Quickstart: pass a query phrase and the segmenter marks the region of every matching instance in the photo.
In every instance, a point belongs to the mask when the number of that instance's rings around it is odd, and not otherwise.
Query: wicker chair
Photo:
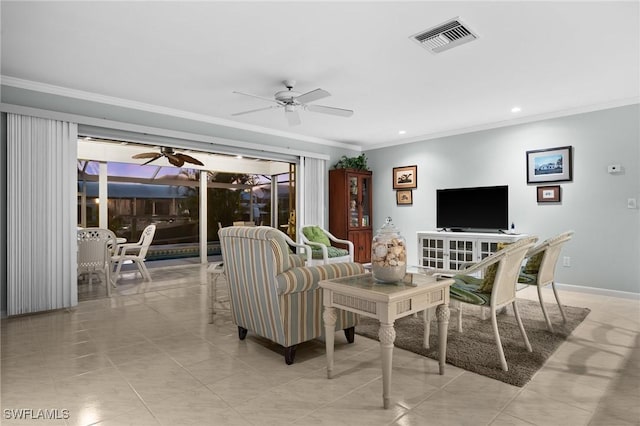
[[[548,239],[529,250],[525,257],[528,259],[526,265],[523,267],[518,279],[519,284],[533,285],[537,286],[538,295],[542,311],[549,331],[553,332],[553,328],[550,320],[544,305],[542,294],[542,288],[550,284],[552,287],[554,295],[564,322],[566,322],[566,317],[558,295],[554,280],[556,267],[562,247],[567,242],[573,237],[573,231],[567,231]]]

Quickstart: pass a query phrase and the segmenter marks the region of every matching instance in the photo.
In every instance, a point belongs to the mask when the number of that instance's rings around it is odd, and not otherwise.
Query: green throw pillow
[[[328,247],[331,246],[330,240],[321,228],[317,226],[309,226],[303,228],[303,233],[308,240],[312,242],[320,243]]]
[[[493,285],[497,271],[499,263],[495,263],[488,266],[485,271],[483,283],[479,289],[480,292],[487,293],[491,293],[492,291]],[[501,250],[508,246],[510,243],[501,242],[497,244],[497,251]]]
[[[533,256],[530,257],[527,261],[524,268],[524,272],[528,274],[537,274],[539,270],[542,259],[544,255],[544,251],[543,251],[539,253],[538,253]]]

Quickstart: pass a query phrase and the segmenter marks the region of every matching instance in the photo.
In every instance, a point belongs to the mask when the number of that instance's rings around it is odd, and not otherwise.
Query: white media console
[[[501,242],[513,242],[528,235],[524,234],[489,233],[467,232],[428,231],[418,231],[418,261],[420,266],[439,269],[456,270],[463,269],[466,264],[477,262],[497,251],[497,245]]]

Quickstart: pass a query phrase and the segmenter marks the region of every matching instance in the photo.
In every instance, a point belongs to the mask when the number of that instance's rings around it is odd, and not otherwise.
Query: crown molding
[[[440,132],[418,136],[410,138],[367,146],[365,150],[372,150],[436,139],[452,136],[499,128],[512,126],[551,119],[609,109],[636,104],[640,104],[640,97],[631,97],[607,102],[540,114],[521,117],[514,119],[482,124],[463,128],[447,130]]]

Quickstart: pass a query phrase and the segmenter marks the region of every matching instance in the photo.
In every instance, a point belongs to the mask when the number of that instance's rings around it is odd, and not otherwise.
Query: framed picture
[[[572,181],[572,146],[563,147],[539,150],[526,151],[527,171],[527,184],[545,182]]]
[[[417,188],[417,165],[409,166],[399,167],[393,168],[393,189],[412,189]]]
[[[412,196],[412,190],[400,190],[396,191],[396,197],[397,205],[410,205],[413,203]]]
[[[561,201],[561,189],[560,185],[555,185],[551,186],[537,186],[537,203],[556,203]]]

